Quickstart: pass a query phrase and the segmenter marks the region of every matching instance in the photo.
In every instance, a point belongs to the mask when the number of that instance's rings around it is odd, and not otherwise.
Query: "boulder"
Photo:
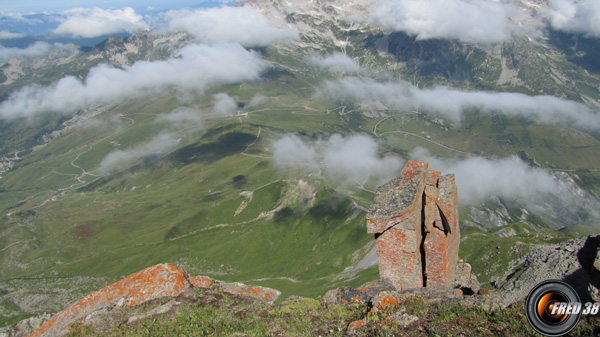
[[[205,276],[197,276],[190,279],[190,282],[194,287],[207,289],[220,290],[229,293],[254,298],[266,303],[274,303],[282,293],[277,290],[264,287],[247,285],[242,283],[228,283],[214,280]]]
[[[355,288],[346,286],[342,287],[328,291],[322,299],[323,303],[329,304],[342,305],[347,305],[352,303],[356,303],[363,304],[367,303],[369,299],[364,291],[359,290]]]
[[[246,285],[242,283],[227,283],[223,282],[222,284],[224,292],[250,297],[261,301],[267,303],[274,303],[278,299],[281,294],[281,292],[277,290],[265,287],[258,286]]]
[[[163,296],[177,296],[192,285],[188,282],[188,275],[171,264],[160,264],[145,269],[124,278],[113,284],[108,286],[85,297],[70,307],[58,313],[46,321],[29,336],[58,336],[64,334],[72,323],[84,321],[86,317],[100,311],[106,311],[111,308],[137,305]]]

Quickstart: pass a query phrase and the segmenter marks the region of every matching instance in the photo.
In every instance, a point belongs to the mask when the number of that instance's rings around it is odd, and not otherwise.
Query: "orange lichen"
[[[382,300],[380,301],[378,309],[381,310],[382,310],[387,306],[392,304],[396,304],[398,303],[396,299],[392,296],[386,295],[388,296],[384,296]]]
[[[351,330],[356,330],[366,325],[366,321],[365,319],[361,319],[361,320],[354,321],[349,324],[348,329]]]
[[[60,331],[64,331],[71,324],[76,321],[84,318],[91,313],[111,304],[115,304],[122,299],[129,299],[130,306],[148,301],[159,297],[168,296],[177,296],[185,289],[191,286],[188,280],[188,275],[171,264],[162,264],[153,266],[131,275],[117,282],[87,296],[77,303],[66,309],[58,313],[51,319],[45,322],[29,336],[53,335],[59,334]]]

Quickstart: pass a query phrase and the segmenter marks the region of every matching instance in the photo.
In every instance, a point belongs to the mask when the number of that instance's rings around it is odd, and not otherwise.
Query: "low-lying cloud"
[[[179,107],[170,112],[166,114],[162,114],[157,117],[155,121],[159,123],[167,123],[176,128],[192,126],[201,127],[203,124],[201,111],[197,109],[184,107]]]
[[[248,108],[252,108],[262,104],[266,101],[266,97],[262,95],[258,94],[256,94],[247,105]]]
[[[156,136],[149,141],[140,145],[124,150],[116,150],[106,155],[102,160],[97,170],[99,174],[104,175],[125,169],[130,166],[135,164],[145,157],[153,155],[161,155],[173,149],[178,144],[178,140],[171,134],[164,133]]]
[[[59,48],[63,46],[62,44],[50,44],[46,42],[38,41],[26,48],[2,47],[0,45],[0,62],[4,62],[12,58],[19,57],[29,57],[42,56],[47,54],[55,48]]]
[[[429,39],[433,38],[450,39],[456,39],[466,42],[501,42],[510,39],[512,34],[516,27],[515,22],[521,14],[516,6],[505,3],[482,0],[465,1],[461,0],[381,0],[375,7],[370,19],[371,23],[393,31],[402,31],[412,35],[416,35],[417,39]]]
[[[96,8],[75,8],[62,12],[66,17],[64,21],[53,31],[55,34],[68,35],[75,37],[79,37],[88,38],[117,33],[131,33],[137,30],[145,29],[149,29],[148,24],[144,21],[142,16],[135,13],[134,9],[130,7],[112,10],[95,7]]]
[[[527,117],[543,123],[567,123],[586,129],[600,129],[600,116],[589,107],[581,103],[566,100],[551,96],[529,96],[519,93],[504,93],[473,91],[464,91],[440,86],[429,89],[420,89],[407,82],[393,82],[381,83],[373,80],[353,77],[347,77],[338,81],[325,81],[316,92],[315,97],[327,98],[344,103],[373,103],[372,105],[383,105],[390,110],[411,110],[420,109],[441,115],[456,122],[461,122],[465,109],[475,108],[488,113],[500,113]]]
[[[226,42],[235,42],[247,47],[266,46],[272,44],[298,39],[298,34],[290,28],[280,28],[275,26],[262,14],[250,6],[236,7],[225,7],[193,10],[188,9],[172,10],[165,13],[164,18],[168,23],[168,31],[184,31],[193,35],[202,43],[214,44]]]
[[[186,46],[180,52],[180,57],[152,62],[142,61],[120,69],[105,65],[100,65],[91,69],[83,82],[75,77],[68,76],[49,86],[34,85],[25,87],[10,95],[8,99],[0,104],[0,118],[10,118],[27,117],[48,111],[69,113],[93,104],[116,103],[130,98],[143,97],[173,88],[192,91],[202,91],[209,86],[259,79],[261,73],[267,66],[257,53],[251,52],[236,44],[222,44],[213,46],[199,45]]]
[[[577,186],[573,179],[563,173],[552,174],[548,171],[540,168],[532,168],[515,156],[494,160],[478,157],[463,159],[452,158],[441,159],[431,155],[426,149],[418,148],[411,153],[411,159],[427,162],[431,169],[455,174],[459,200],[462,205],[474,205],[499,198],[513,207],[524,208],[545,219],[554,222],[559,226],[569,226],[579,223],[597,223],[600,219],[598,208],[600,204],[595,198]]]
[[[357,61],[343,53],[338,52],[328,56],[324,56],[314,55],[309,58],[309,63],[310,63],[320,69],[339,74],[360,73],[361,68]]]
[[[305,141],[293,134],[288,134],[273,143],[272,148],[274,165],[278,168],[299,168],[317,170],[321,170],[334,179],[348,180],[361,185],[369,181],[380,183],[388,180],[395,176],[401,171],[403,162],[400,158],[388,156],[380,157],[378,153],[378,143],[372,138],[366,135],[355,135],[344,137],[338,134],[332,135],[329,139],[311,142]]]
[[[21,38],[26,36],[26,34],[13,32],[2,30],[0,30],[0,40],[7,39],[12,39]]]
[[[281,169],[290,168],[312,168],[317,166],[317,151],[314,144],[305,143],[304,141],[294,134],[288,134],[274,142],[272,146],[273,162],[276,167]]]
[[[530,167],[516,156],[509,157],[498,160],[492,160],[481,157],[475,157],[464,159],[441,159],[432,155],[426,150],[422,148],[416,148],[411,154],[411,159],[427,162],[430,168],[445,173],[454,173],[459,191],[459,198],[461,203],[474,204],[488,200],[492,195],[505,198],[529,200],[552,193],[556,193],[561,190],[559,184],[548,171],[542,169]]]
[[[573,33],[582,33],[584,36],[598,38],[600,37],[600,1],[596,0],[582,0],[578,2],[571,0],[549,0],[549,8],[544,14],[548,17],[553,28]]]
[[[237,101],[226,93],[219,93],[212,96],[214,100],[212,110],[218,115],[225,116],[229,116],[233,114],[238,106]]]

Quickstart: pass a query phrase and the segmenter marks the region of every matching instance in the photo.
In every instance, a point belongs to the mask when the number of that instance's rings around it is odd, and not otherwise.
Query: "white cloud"
[[[488,200],[492,195],[505,198],[528,200],[556,192],[560,190],[559,183],[545,170],[537,168],[532,168],[515,156],[510,157],[499,160],[492,160],[480,157],[475,157],[464,159],[441,159],[433,156],[426,150],[422,148],[416,148],[411,154],[412,159],[427,162],[430,168],[445,173],[455,173],[456,183],[459,189],[459,198],[461,203],[472,204]]]
[[[3,39],[12,39],[21,38],[26,36],[27,35],[22,33],[18,33],[2,30],[0,30],[0,40]]]
[[[103,158],[97,170],[100,174],[105,175],[120,170],[122,170],[136,163],[144,157],[152,155],[160,155],[165,153],[177,146],[178,142],[175,137],[169,134],[159,134],[146,143],[124,150],[117,150],[109,153]]]
[[[370,137],[365,135],[355,135],[344,137],[338,134],[334,134],[327,140],[312,142],[304,142],[296,135],[288,134],[272,144],[273,164],[278,168],[301,168],[315,170],[322,170],[333,179],[347,180],[361,184],[373,179],[378,183],[385,182],[400,173],[404,161],[396,157],[380,157],[378,153],[378,143]]]
[[[53,49],[58,47],[62,47],[64,45],[58,44],[52,45],[46,42],[38,41],[26,48],[22,49],[21,48],[3,47],[0,46],[0,63],[16,57],[29,57],[42,56],[47,54]]]
[[[583,33],[584,36],[600,38],[600,1],[596,0],[583,0],[576,2],[569,0],[549,0],[549,8],[544,14],[549,19],[552,26],[557,29],[573,33]]]
[[[53,32],[57,34],[68,35],[87,38],[105,35],[125,32],[130,33],[136,30],[144,29],[148,29],[148,25],[143,19],[141,15],[135,13],[134,9],[130,7],[113,10],[94,7],[96,8],[74,8],[63,12],[66,18]]]
[[[256,94],[251,100],[248,104],[247,107],[250,108],[255,107],[262,104],[266,101],[266,97],[263,96],[259,94]]]
[[[378,177],[380,181],[385,181],[392,178],[399,173],[402,168],[403,161],[396,157],[386,157],[380,158],[378,151],[379,146],[373,138],[365,135],[354,135],[345,138],[338,134],[334,134],[324,145],[322,153],[324,166],[326,171],[333,176],[341,175],[350,179],[356,182],[361,182],[371,177]]]
[[[516,27],[515,23],[521,15],[517,7],[511,4],[484,0],[465,1],[461,0],[381,0],[375,7],[370,19],[371,23],[393,31],[402,31],[412,35],[416,35],[418,39],[440,38],[445,39],[456,39],[466,42],[500,42],[510,39],[512,32]]]
[[[597,223],[600,219],[600,214],[598,210],[600,203],[592,196],[577,186],[574,180],[565,173],[558,173],[552,174],[545,169],[529,167],[515,156],[494,160],[477,157],[462,159],[452,158],[441,159],[433,156],[426,150],[422,148],[416,148],[411,155],[412,159],[427,162],[430,169],[441,171],[444,174],[451,173],[455,174],[459,200],[462,205],[475,205],[482,202],[491,201],[498,197],[514,208],[524,208],[548,221],[554,222],[558,226],[571,226],[578,223]]]
[[[156,122],[165,122],[170,124],[175,127],[184,127],[193,125],[199,127],[203,124],[200,110],[191,108],[179,107],[167,114],[161,114],[156,118]]]
[[[213,95],[214,102],[213,105],[213,111],[217,114],[223,116],[228,116],[232,114],[236,109],[238,105],[237,104],[236,100],[225,93],[220,93]]]
[[[322,56],[314,55],[309,58],[309,62],[315,66],[321,69],[329,71],[335,73],[356,73],[360,72],[361,68],[357,61],[343,53],[338,52],[328,56]]]
[[[299,167],[310,168],[316,166],[316,150],[314,146],[305,144],[298,136],[292,134],[288,134],[273,143],[272,148],[274,165],[280,169],[289,168],[294,168]]]
[[[591,129],[600,129],[600,116],[586,105],[577,102],[565,100],[551,96],[529,96],[518,93],[500,93],[476,91],[464,91],[443,87],[436,87],[429,89],[420,89],[406,82],[392,82],[382,83],[369,79],[364,79],[353,77],[348,77],[338,81],[326,81],[317,89],[316,97],[323,97],[346,103],[353,102],[370,103],[374,106],[384,105],[386,109],[407,111],[417,109],[421,109],[447,117],[456,122],[460,122],[465,109],[476,108],[488,113],[499,112],[508,115],[526,116],[542,123],[569,123],[582,128]]]
[[[91,69],[83,83],[75,77],[66,77],[49,86],[27,86],[10,95],[8,99],[0,104],[0,118],[26,117],[48,111],[67,113],[94,104],[116,103],[130,98],[141,97],[162,92],[171,88],[194,91],[202,91],[208,86],[258,79],[262,70],[266,68],[265,62],[255,53],[247,50],[236,44],[225,44],[216,46],[194,45],[187,46],[182,49],[179,57],[162,61],[151,62],[143,61],[118,69],[103,64]]]
[[[273,26],[265,16],[253,8],[246,6],[242,7],[226,7],[192,10],[187,9],[167,11],[165,18],[168,22],[168,31],[185,31],[193,35],[201,42],[211,44],[227,42],[236,42],[246,47],[263,46],[298,39],[298,34],[290,28],[280,28]]]

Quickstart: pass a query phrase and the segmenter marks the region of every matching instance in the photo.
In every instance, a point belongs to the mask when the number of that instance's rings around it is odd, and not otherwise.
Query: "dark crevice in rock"
[[[442,211],[438,206],[439,213],[442,220],[442,226],[445,236],[447,237],[450,232],[451,234],[451,230],[448,221],[446,217]]]
[[[421,219],[421,242],[419,247],[421,258],[421,266],[423,278],[423,287],[427,287],[426,257],[425,242],[428,234],[425,221],[426,217],[425,215],[426,201],[426,196],[424,192],[422,196]]]

